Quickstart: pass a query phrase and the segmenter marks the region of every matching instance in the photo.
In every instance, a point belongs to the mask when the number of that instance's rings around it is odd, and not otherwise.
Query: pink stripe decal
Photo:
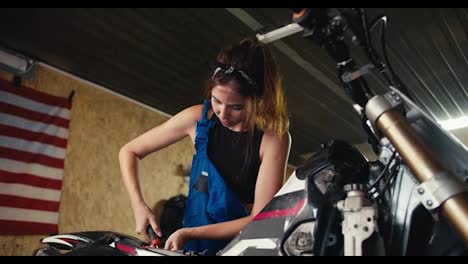
[[[258,213],[254,218],[253,221],[261,220],[271,218],[288,216],[297,214],[304,204],[305,200],[306,199],[301,199],[294,207],[285,209],[279,209],[263,212]]]
[[[136,254],[136,250],[135,249],[131,247],[120,243],[116,243],[116,245],[117,249],[118,249],[126,253],[131,255],[135,255]]]

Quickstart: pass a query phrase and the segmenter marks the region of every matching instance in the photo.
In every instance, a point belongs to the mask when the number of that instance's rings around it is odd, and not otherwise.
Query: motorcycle
[[[445,130],[429,115],[413,102],[405,86],[392,69],[385,51],[385,43],[382,43],[384,60],[371,45],[370,29],[380,23],[384,26],[387,20],[385,16],[377,17],[369,28],[365,9],[347,8],[292,9],[295,32],[299,26],[306,37],[323,47],[337,63],[339,80],[354,103],[354,107],[368,136],[368,140],[377,156],[378,160],[370,161],[352,145],[344,141],[334,140],[322,145],[319,151],[296,169],[272,200],[224,249],[217,253],[218,256],[247,255],[306,256],[341,255],[349,256],[390,255],[402,256],[413,255],[468,255],[468,206],[466,193],[468,180],[468,149],[456,138]],[[38,250],[33,255],[97,255],[166,256],[205,255],[201,252],[169,251],[151,247],[139,239],[113,232],[79,232],[48,237],[41,240],[49,246]],[[375,95],[366,83],[365,74],[381,74],[388,85],[388,92],[382,95]],[[347,38],[354,44],[364,48],[370,63],[358,68],[350,55]],[[266,35],[258,35],[259,40],[266,39]]]

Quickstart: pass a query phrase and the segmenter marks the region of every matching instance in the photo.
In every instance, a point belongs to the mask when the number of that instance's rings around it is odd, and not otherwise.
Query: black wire
[[[371,58],[372,63],[376,66],[377,70],[381,73],[388,85],[394,86],[396,87],[400,86],[395,82],[393,75],[388,75],[386,68],[386,64],[382,62],[381,56],[377,53],[375,49],[372,48],[373,58],[372,60]],[[371,26],[369,30],[369,35],[371,35],[373,29],[381,22],[386,25],[386,16],[384,15],[379,15],[372,21]],[[381,42],[382,40],[382,35],[383,37],[383,42],[385,42],[384,30],[384,26],[382,26],[381,29]]]
[[[391,163],[395,157],[396,156],[396,152],[395,150],[392,154],[392,155],[382,171],[375,181],[370,185],[369,184],[368,190],[370,190],[376,186],[378,182],[382,179],[385,173],[388,169]]]
[[[389,85],[396,86],[398,86],[397,85],[393,79],[389,77],[387,73],[385,67],[386,69],[385,64],[381,63],[382,59],[378,56],[377,52],[373,51],[376,53],[375,57],[377,57],[379,62],[375,61],[376,62],[373,62],[378,70],[383,76]],[[386,16],[382,15],[381,15],[374,19],[374,20],[371,25],[370,30],[370,34],[375,26],[380,22],[384,22],[385,26],[386,24]],[[382,41],[382,35],[383,37],[383,41],[385,40],[384,33],[384,29],[383,31],[384,26],[382,26],[381,29],[381,35],[380,33],[381,39],[381,43]]]
[[[399,170],[397,169],[400,168],[400,164],[396,164],[392,169],[394,169],[391,172],[389,177],[384,184],[384,185],[381,190],[381,191],[375,199],[379,199],[385,192],[387,188],[388,187],[391,180]]]
[[[371,26],[369,30],[372,31],[375,26],[380,22],[386,19],[386,16],[384,15],[380,15],[376,17],[371,24]]]
[[[362,28],[363,28],[364,38],[366,49],[365,49],[367,54],[369,58],[373,64],[377,64],[374,56],[372,42],[369,36],[370,36],[370,32],[368,26],[367,20],[367,16],[365,8],[360,8],[359,11],[360,11]]]
[[[373,21],[370,30],[367,22],[367,15],[365,9],[361,8],[360,10],[362,27],[363,27],[364,35],[366,46],[365,50],[371,63],[374,65],[383,76],[388,85],[397,86],[391,77],[387,73],[385,69],[385,64],[383,63],[381,58],[374,48],[372,44],[371,36],[371,30],[381,21],[386,21],[385,19],[386,17],[382,15]]]
[[[386,80],[390,83],[397,88],[409,98],[413,101],[413,99],[409,92],[406,85],[403,83],[394,70],[390,62],[388,55],[386,44],[387,17],[384,15],[380,15],[373,21],[370,30],[371,32],[375,26],[380,22],[382,22],[380,33],[381,47],[385,64],[389,70],[391,77],[391,81],[384,71],[383,73]]]
[[[385,62],[393,78],[393,80],[395,80],[397,85],[395,86],[409,98],[413,101],[413,99],[409,93],[409,92],[406,86],[400,79],[394,70],[391,64],[387,53],[386,42],[385,36],[387,27],[387,20],[385,19],[383,25],[382,23],[381,32],[381,40],[382,50]]]

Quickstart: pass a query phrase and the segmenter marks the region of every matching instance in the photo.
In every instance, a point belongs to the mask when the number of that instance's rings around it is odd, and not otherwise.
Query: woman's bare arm
[[[145,229],[148,224],[152,225],[154,230],[161,235],[160,230],[156,223],[154,215],[145,203],[141,191],[138,173],[138,160],[143,158],[149,154],[166,147],[182,139],[188,135],[193,139],[195,132],[195,122],[201,118],[202,109],[202,105],[197,105],[188,108],[177,114],[164,123],[150,130],[134,139],[121,148],[119,155],[119,159],[121,171],[124,183],[130,198],[131,204],[134,212],[136,223],[136,233],[143,234],[146,238]]]

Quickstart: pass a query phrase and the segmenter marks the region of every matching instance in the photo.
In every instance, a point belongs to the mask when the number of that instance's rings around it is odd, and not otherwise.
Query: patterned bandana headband
[[[216,67],[212,76],[212,81],[219,72],[223,72],[224,75],[229,75],[235,73],[239,75],[246,81],[256,89],[257,95],[261,95],[261,91],[256,82],[245,73],[244,71],[236,69],[233,65],[229,66],[221,64],[218,64]]]

